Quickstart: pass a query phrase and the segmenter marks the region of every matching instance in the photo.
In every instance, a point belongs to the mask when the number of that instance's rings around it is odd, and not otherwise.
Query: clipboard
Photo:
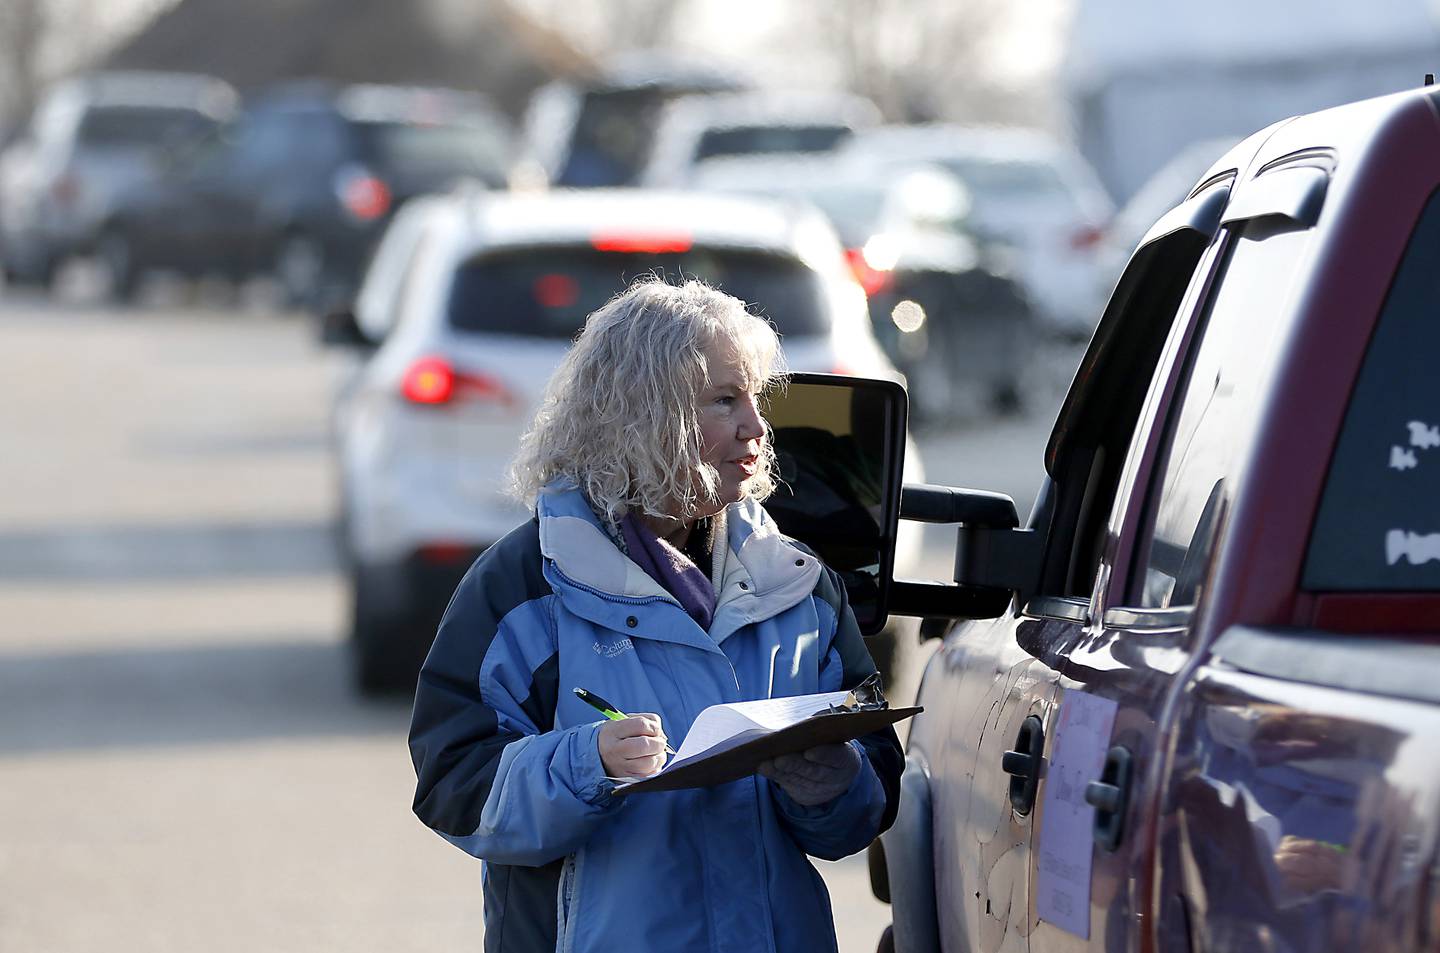
[[[780,755],[800,752],[819,745],[847,742],[889,726],[923,711],[923,706],[822,711],[784,728],[774,730],[754,729],[742,732],[693,756],[673,762],[659,773],[650,777],[617,785],[612,793],[616,796],[714,786],[734,781],[755,773],[760,763]]]

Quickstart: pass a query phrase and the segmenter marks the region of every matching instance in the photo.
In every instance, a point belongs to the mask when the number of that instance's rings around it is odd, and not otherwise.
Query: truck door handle
[[[1011,776],[1009,783],[1009,799],[1015,811],[1022,815],[1027,815],[1033,806],[1041,768],[1044,746],[1044,735],[1043,724],[1039,716],[1031,715],[1023,721],[1015,741],[1015,749],[1003,753],[1002,760],[1002,770]]]
[[[1100,779],[1091,781],[1087,784],[1084,795],[1086,802],[1095,808],[1093,831],[1095,843],[1107,851],[1115,851],[1123,836],[1125,816],[1129,798],[1132,769],[1132,754],[1122,746],[1111,747],[1107,754]]]

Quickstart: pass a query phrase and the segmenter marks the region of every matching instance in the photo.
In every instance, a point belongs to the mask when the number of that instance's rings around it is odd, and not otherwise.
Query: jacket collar
[[[537,502],[540,547],[543,558],[560,576],[551,580],[567,607],[594,619],[598,609],[607,625],[615,611],[594,605],[593,599],[634,606],[637,602],[664,601],[684,614],[675,598],[615,546],[580,490],[571,483],[555,483],[540,492]],[[726,508],[724,543],[716,552],[717,606],[709,637],[718,643],[744,625],[767,619],[797,604],[812,592],[821,572],[818,560],[789,541],[760,504],[748,499]]]

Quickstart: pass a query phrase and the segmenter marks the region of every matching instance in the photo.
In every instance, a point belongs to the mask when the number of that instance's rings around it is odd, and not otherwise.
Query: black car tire
[[[402,617],[397,617],[376,603],[363,579],[363,572],[357,569],[351,572],[351,647],[356,688],[364,696],[380,696],[413,691],[420,664],[413,627]]]
[[[31,264],[27,270],[22,264],[17,265],[16,261],[8,259],[0,260],[0,276],[6,284],[14,287],[31,286],[47,288],[51,285],[55,271],[53,256],[44,255]]]
[[[281,293],[283,304],[289,308],[304,308],[312,306],[319,298],[324,284],[326,269],[324,247],[318,239],[301,232],[290,232],[284,236],[276,252],[274,264],[274,276]]]
[[[1023,401],[1018,383],[1013,380],[1005,380],[992,383],[990,395],[990,408],[998,415],[1011,415],[1018,414],[1023,408]]]
[[[133,244],[124,232],[112,229],[102,234],[96,244],[97,254],[107,275],[109,286],[109,294],[112,300],[119,303],[128,303],[134,300],[138,288],[140,272],[135,260]]]

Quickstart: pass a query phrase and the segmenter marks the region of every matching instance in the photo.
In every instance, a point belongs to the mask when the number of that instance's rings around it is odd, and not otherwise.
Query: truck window
[[[1202,316],[1199,335],[1188,359],[1181,399],[1170,414],[1159,481],[1150,495],[1151,530],[1137,550],[1141,557],[1131,581],[1132,594],[1145,609],[1193,605],[1207,569],[1226,480],[1231,479],[1242,459],[1261,408],[1266,383],[1284,325],[1285,303],[1312,232],[1277,225],[1272,218],[1247,222],[1233,238],[1216,288]]]
[[[1431,196],[1408,246],[1372,337],[1346,414],[1321,501],[1302,576],[1303,589],[1327,591],[1440,591],[1440,319],[1440,194]]]
[[[1145,398],[1178,314],[1189,312],[1188,295],[1202,284],[1216,265],[1208,251],[1230,188],[1229,179],[1220,179],[1172,213],[1187,223],[1142,245],[1132,257],[1117,284],[1058,417],[1047,451],[1046,467],[1052,481],[1032,519],[1040,526],[1048,525],[1049,541],[1037,593],[1087,601],[1102,555],[1115,493]]]

